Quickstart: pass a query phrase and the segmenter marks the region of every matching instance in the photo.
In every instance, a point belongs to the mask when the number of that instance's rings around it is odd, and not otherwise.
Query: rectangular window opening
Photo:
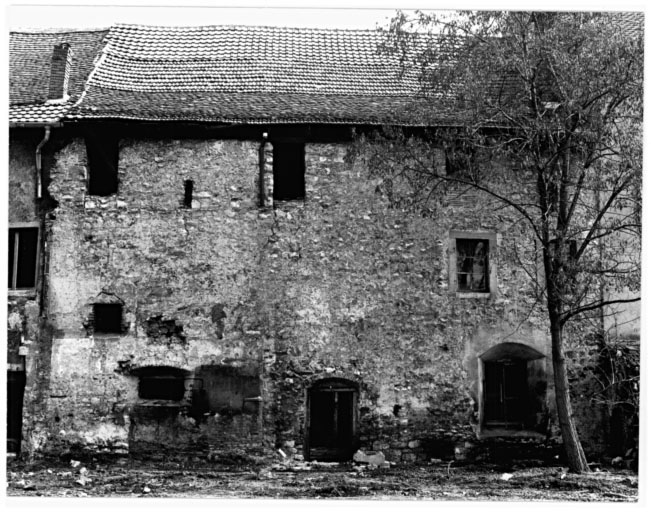
[[[184,199],[183,204],[185,208],[192,208],[193,192],[194,183],[193,180],[184,180]]]
[[[30,289],[35,287],[36,283],[38,244],[38,227],[25,227],[23,228],[9,228],[9,243],[8,288],[17,290],[20,289]]]
[[[88,161],[89,174],[88,187],[88,192],[91,195],[102,196],[108,196],[117,193],[118,187],[118,162],[119,156],[118,139],[111,134],[88,133],[85,137]]]
[[[179,401],[183,399],[185,390],[183,377],[179,375],[162,373],[150,375],[141,376],[139,380],[138,391],[139,398],[143,399]]]
[[[122,332],[122,304],[94,304],[94,332],[102,334],[107,334],[111,333],[118,334]]]
[[[489,292],[489,239],[460,239],[456,239],[457,287],[457,291],[482,292]]]
[[[274,181],[273,194],[274,200],[297,200],[305,198],[305,151],[303,143],[291,142],[275,142],[273,145],[273,177]]]

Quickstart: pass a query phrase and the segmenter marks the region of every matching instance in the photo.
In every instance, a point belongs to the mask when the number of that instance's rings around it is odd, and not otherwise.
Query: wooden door
[[[307,457],[312,460],[335,461],[345,461],[351,459],[354,451],[355,441],[357,390],[348,387],[334,386],[328,387],[322,386],[311,389],[308,396],[308,422]]]

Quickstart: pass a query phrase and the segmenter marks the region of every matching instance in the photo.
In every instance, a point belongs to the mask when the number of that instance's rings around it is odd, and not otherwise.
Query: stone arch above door
[[[553,389],[553,376],[551,364],[550,344],[548,333],[527,323],[514,330],[513,325],[501,325],[493,327],[480,327],[466,340],[463,366],[466,373],[467,388],[474,402],[474,426],[478,436],[491,435],[498,430],[504,435],[519,435],[525,432],[535,432],[544,433],[548,429],[550,417],[554,410]],[[497,410],[504,405],[504,401],[513,407],[516,403],[520,414],[513,415],[508,412],[499,414]],[[496,404],[494,399],[506,389],[507,393],[500,404]]]

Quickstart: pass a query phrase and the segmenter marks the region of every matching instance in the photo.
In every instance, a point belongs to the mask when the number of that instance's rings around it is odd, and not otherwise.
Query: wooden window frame
[[[17,275],[18,260],[17,255],[19,248],[19,244],[14,244],[14,265],[12,271],[12,286],[8,286],[8,294],[12,296],[25,296],[30,297],[35,295],[38,284],[39,274],[41,231],[40,223],[36,222],[22,222],[18,223],[10,223],[8,226],[10,236],[11,230],[26,229],[37,229],[34,277],[34,286],[27,288],[16,288],[15,285],[17,279]]]
[[[497,251],[499,238],[497,233],[486,231],[470,231],[450,230],[449,235],[448,260],[449,288],[449,292],[460,298],[491,298],[496,296],[497,292]],[[458,259],[457,246],[457,240],[487,240],[489,245],[488,250],[488,291],[476,291],[460,290],[458,286],[457,275],[457,263]]]

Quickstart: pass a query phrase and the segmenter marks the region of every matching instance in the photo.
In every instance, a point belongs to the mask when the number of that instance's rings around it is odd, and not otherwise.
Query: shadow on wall
[[[129,435],[129,452],[136,454],[149,454],[173,452],[193,452],[210,453],[216,450],[227,451],[261,443],[261,403],[259,371],[256,367],[237,368],[219,365],[202,365],[192,371],[166,366],[149,366],[132,370],[132,374],[138,377],[138,400],[131,409]]]

